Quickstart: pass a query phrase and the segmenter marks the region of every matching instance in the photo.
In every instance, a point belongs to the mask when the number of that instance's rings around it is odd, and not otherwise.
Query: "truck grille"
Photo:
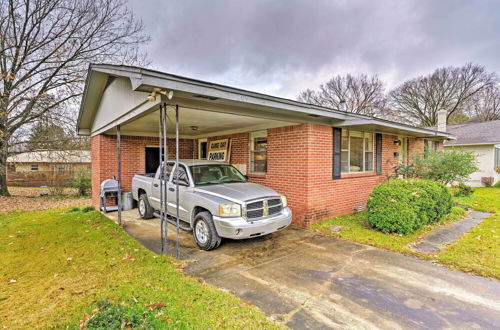
[[[252,220],[256,219],[263,218],[277,214],[281,212],[283,208],[281,198],[271,198],[248,203],[246,206],[246,210],[247,218]]]

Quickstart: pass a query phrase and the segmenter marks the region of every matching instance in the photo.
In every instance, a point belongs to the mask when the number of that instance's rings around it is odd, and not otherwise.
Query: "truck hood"
[[[244,182],[240,183],[231,183],[211,185],[196,187],[195,190],[201,193],[204,193],[222,198],[232,201],[237,202],[243,202],[256,199],[275,196],[279,196],[279,194],[273,190],[267,187],[253,183]]]

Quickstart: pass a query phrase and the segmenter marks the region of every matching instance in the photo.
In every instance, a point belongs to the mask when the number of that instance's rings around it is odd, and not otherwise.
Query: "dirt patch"
[[[0,196],[0,212],[5,212],[35,210],[46,210],[56,208],[62,208],[76,206],[86,206],[91,205],[91,201],[90,197],[80,197],[76,196],[76,190],[69,188],[64,188],[64,195],[60,196],[46,196],[50,193],[47,188],[32,188],[10,187],[9,190],[12,196],[8,197],[4,197]]]

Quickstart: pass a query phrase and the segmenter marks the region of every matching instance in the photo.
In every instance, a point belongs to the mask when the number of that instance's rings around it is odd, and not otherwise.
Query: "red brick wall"
[[[313,223],[329,218],[353,213],[355,208],[361,205],[365,206],[369,195],[374,187],[385,180],[392,172],[392,168],[398,161],[394,154],[397,150],[396,136],[384,134],[382,138],[382,175],[374,173],[343,174],[340,179],[332,180],[333,134],[331,127],[307,124],[284,127],[268,129],[268,171],[265,175],[249,173],[249,133],[242,133],[225,136],[210,137],[208,141],[229,137],[231,142],[231,164],[247,164],[247,171],[250,181],[268,186],[281,194],[286,195],[294,215],[293,223],[298,226],[306,227]],[[102,180],[109,178],[116,173],[116,137],[100,135],[92,138],[93,194],[93,203],[97,206],[99,202],[99,185]],[[123,189],[128,192],[133,175],[144,172],[145,145],[157,145],[157,138],[134,137],[122,137],[122,171]],[[181,158],[197,158],[197,142],[193,140],[181,140]],[[423,141],[419,139],[409,139],[409,153],[423,151]]]
[[[98,135],[91,138],[92,174],[92,202],[96,209],[99,205],[100,184],[103,180],[111,178],[117,175],[117,159],[116,136],[104,135]],[[136,174],[145,172],[145,150],[146,146],[159,146],[158,138],[151,137],[129,136],[121,136],[121,167],[122,187],[123,191],[130,191],[132,178]],[[180,139],[180,158],[192,158],[197,149],[194,140],[186,139]],[[168,139],[169,156],[170,160],[175,158],[175,139]]]
[[[398,137],[390,135],[383,135],[383,159],[382,163],[383,171],[382,176],[374,173],[350,174],[343,174],[341,179],[332,180],[333,135],[331,127],[305,124],[299,125],[268,129],[268,172],[264,175],[247,173],[251,182],[262,184],[271,188],[282,194],[286,195],[294,215],[294,224],[303,227],[328,218],[353,213],[355,208],[361,205],[365,206],[369,194],[374,187],[386,179],[392,172],[392,168],[397,162],[397,157],[393,156],[398,147],[393,143]],[[245,163],[250,169],[249,158],[249,132],[234,135],[213,137],[208,140],[213,140],[230,137],[232,151],[231,160],[232,164]]]

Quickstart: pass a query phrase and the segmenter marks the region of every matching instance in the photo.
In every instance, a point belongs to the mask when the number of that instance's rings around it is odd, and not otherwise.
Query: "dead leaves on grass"
[[[87,206],[91,204],[91,199],[87,197],[82,197],[66,196],[56,197],[52,196],[42,197],[39,196],[41,191],[40,189],[32,188],[22,188],[12,187],[8,188],[13,196],[7,197],[0,196],[0,208],[1,212],[26,211],[47,210],[57,208],[65,208],[73,206]]]
[[[122,259],[122,261],[134,261],[135,259],[132,255],[130,251],[128,251]]]

